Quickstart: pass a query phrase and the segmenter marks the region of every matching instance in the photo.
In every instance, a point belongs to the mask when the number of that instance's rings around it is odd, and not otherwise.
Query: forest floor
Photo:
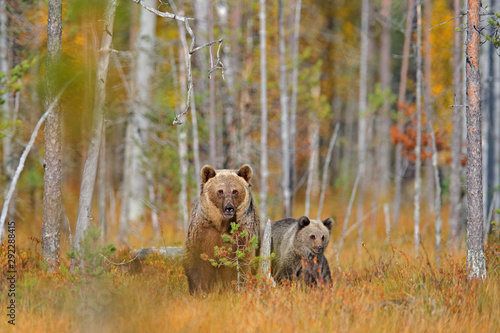
[[[368,239],[365,246],[359,246],[355,234],[347,239],[338,260],[333,250],[333,243],[337,242],[340,226],[335,226],[327,255],[332,271],[333,284],[327,288],[303,288],[297,285],[273,287],[260,283],[250,285],[242,291],[227,291],[191,297],[183,270],[178,259],[170,259],[152,255],[141,261],[136,260],[127,265],[112,265],[103,259],[98,249],[89,256],[94,264],[87,272],[69,273],[70,260],[65,255],[58,271],[49,274],[42,259],[40,240],[20,232],[16,236],[20,243],[16,255],[15,301],[16,307],[15,330],[21,332],[421,332],[494,332],[500,330],[500,275],[500,242],[498,236],[490,237],[486,253],[488,277],[481,282],[467,280],[464,244],[453,254],[446,253],[446,244],[436,264],[432,223],[429,219],[418,256],[414,256],[411,218],[402,221],[390,239],[385,234],[382,220],[378,229],[367,224],[364,232]],[[0,285],[0,303],[2,310],[0,332],[10,332],[8,312],[10,283],[6,278],[9,264],[7,247],[5,241],[0,250],[0,259],[3,275]],[[182,243],[183,233],[172,227],[164,227],[162,244],[178,246]],[[109,257],[114,263],[134,258],[128,248],[121,248]]]

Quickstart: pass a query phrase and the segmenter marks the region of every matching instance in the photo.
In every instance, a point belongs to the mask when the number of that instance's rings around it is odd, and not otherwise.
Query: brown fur
[[[195,203],[193,207],[184,248],[183,264],[191,293],[198,291],[208,292],[218,285],[229,285],[232,280],[236,280],[237,274],[236,269],[224,267],[216,268],[207,261],[200,258],[201,254],[206,254],[210,258],[214,258],[214,247],[228,246],[222,239],[222,234],[229,234],[231,229],[231,222],[241,223],[239,231],[248,231],[248,239],[255,235],[259,236],[260,220],[252,197],[250,180],[253,172],[250,166],[244,165],[238,170],[215,170],[209,165],[202,167],[201,175],[202,183],[201,187],[200,200]],[[256,254],[252,253],[249,260]]]
[[[272,262],[271,272],[274,278],[279,284],[287,280],[296,280],[301,281],[309,285],[326,284],[331,284],[331,275],[327,259],[325,258],[324,253],[329,243],[331,229],[333,225],[333,221],[330,217],[324,220],[310,220],[308,217],[304,216],[296,220],[292,218],[280,220],[273,224],[272,229],[272,251],[276,255]]]

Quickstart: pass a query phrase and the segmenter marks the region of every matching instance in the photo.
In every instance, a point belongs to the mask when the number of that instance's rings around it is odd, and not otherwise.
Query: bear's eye
[[[314,240],[316,239],[315,235],[311,235],[310,237],[313,241]]]
[[[223,194],[223,190],[221,188],[219,191],[218,189],[218,194],[221,195]]]
[[[233,195],[237,195],[238,193],[238,191],[236,190],[234,190],[232,191]]]
[[[323,235],[322,237],[322,241],[324,241],[325,237]]]

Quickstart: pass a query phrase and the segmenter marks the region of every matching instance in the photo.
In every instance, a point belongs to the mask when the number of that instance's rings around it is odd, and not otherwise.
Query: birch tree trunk
[[[223,63],[226,64],[225,79],[223,83],[224,87],[224,116],[223,139],[223,143],[224,151],[223,156],[225,168],[233,169],[236,168],[236,155],[237,157],[236,146],[237,141],[236,134],[236,130],[234,118],[235,95],[234,86],[235,88],[234,75],[235,73],[239,73],[235,54],[231,51],[230,42],[223,43]],[[231,15],[233,19],[237,19],[238,12],[231,11],[226,0],[219,0],[217,7],[219,20],[221,28],[227,31],[228,27],[228,16]]]
[[[420,233],[420,207],[421,185],[421,114],[422,108],[421,101],[422,91],[421,93],[422,81],[422,67],[421,44],[422,37],[421,36],[421,0],[417,0],[417,28],[416,55],[417,69],[416,92],[416,120],[417,132],[415,152],[416,157],[415,166],[415,185],[414,208],[414,243],[415,255],[418,256],[418,252]]]
[[[486,279],[486,269],[483,236],[483,212],[482,181],[481,112],[480,85],[479,56],[480,34],[479,35],[480,25],[479,20],[480,0],[468,0],[467,23],[466,81],[467,95],[467,202],[468,206],[467,217],[467,268],[469,272],[469,279]]]
[[[495,54],[492,58],[493,64],[492,91],[492,104],[494,100],[493,111],[493,121],[491,124],[493,127],[494,144],[492,160],[493,172],[493,190],[492,194],[494,197],[493,202],[493,206],[496,210],[500,208],[500,58],[498,55],[498,50],[497,48]],[[497,14],[500,10],[500,9],[496,0],[491,0],[492,10]],[[487,226],[484,231],[485,235],[490,230],[490,221],[487,221]]]
[[[292,50],[293,61],[292,84],[291,106],[290,129],[290,184],[289,184],[292,195],[292,201],[293,199],[294,187],[296,175],[295,174],[295,145],[296,129],[297,107],[297,99],[299,68],[298,60],[299,50],[300,24],[302,0],[297,0],[296,5]]]
[[[42,239],[42,253],[44,260],[49,266],[50,270],[54,270],[58,268],[60,257],[60,230],[62,218],[62,201],[61,197],[62,165],[61,124],[59,105],[55,105],[53,111],[47,116],[44,133],[45,137],[43,210]],[[55,98],[58,87],[58,68],[60,65],[62,53],[62,0],[50,0],[47,29],[47,77],[46,92],[47,94],[45,102],[46,108],[50,106]]]
[[[187,235],[188,225],[188,205],[187,186],[188,166],[187,155],[188,151],[187,142],[187,137],[185,125],[180,124],[177,129],[178,149],[180,172],[180,177],[181,189],[179,197],[179,203],[181,219],[179,226]],[[182,59],[179,63],[179,74],[180,96],[179,110],[183,110],[186,108],[187,84],[187,74],[186,61],[187,53],[185,53],[183,49],[179,49],[179,59]],[[180,34],[185,36],[185,27],[180,21],[179,24]],[[184,15],[184,4],[182,1],[179,7],[179,15]]]
[[[260,205],[261,221],[267,221],[267,207],[268,185],[268,153],[267,146],[268,132],[267,109],[267,69],[266,46],[266,0],[260,0],[260,9],[259,13],[260,27],[259,33],[260,37],[260,89],[261,117],[261,147],[260,151],[261,155],[261,177],[260,200]]]
[[[209,157],[211,166],[216,166],[218,162],[217,153],[217,142],[216,125],[215,102],[215,83],[214,79],[210,79],[209,84]],[[212,0],[207,0],[208,4],[208,23],[209,39],[210,41],[214,40],[214,31],[213,4]]]
[[[284,34],[285,24],[284,9],[283,0],[279,0],[279,52],[280,74],[280,95],[281,117],[281,130],[282,152],[282,186],[284,203],[285,217],[291,216],[291,202],[290,179],[290,152],[289,147],[290,143],[289,130],[288,107],[287,80],[285,51],[286,53],[285,44],[285,38]]]
[[[330,164],[332,152],[337,139],[338,134],[340,127],[339,123],[336,125],[330,141],[328,150],[323,170],[322,176],[321,187],[320,198],[317,215],[317,219],[321,219],[321,215],[325,196],[326,188],[328,180],[328,171]]]
[[[147,163],[145,159],[144,151],[147,145],[148,137],[148,128],[149,126],[147,116],[150,109],[152,99],[151,92],[151,83],[154,73],[155,35],[157,16],[144,8],[141,8],[140,23],[139,33],[136,40],[135,46],[137,54],[136,66],[134,76],[135,99],[133,103],[132,116],[128,126],[132,126],[132,146],[125,149],[131,149],[131,165],[124,165],[125,168],[131,168],[129,182],[130,180],[130,189],[133,195],[129,196],[129,201],[128,218],[129,222],[136,222],[143,218],[145,212],[144,203],[146,196],[147,181],[144,167]],[[145,4],[151,7],[155,8],[158,0],[146,0]]]
[[[319,122],[315,122],[312,127],[312,131],[310,133],[310,140],[311,144],[310,148],[311,154],[310,152],[308,171],[307,183],[305,203],[305,211],[304,215],[309,217],[310,213],[310,207],[311,195],[313,184],[314,175],[315,163],[317,159],[317,154],[318,150],[316,149],[319,139]]]
[[[105,110],[104,106],[106,98],[106,89],[107,75],[112,42],[115,11],[116,11],[117,0],[108,0],[105,12],[104,24],[97,66],[97,75],[95,83],[95,97],[91,136],[90,143],[84,168],[80,192],[78,215],[76,227],[75,238],[73,248],[80,249],[80,241],[83,239],[84,233],[90,226],[91,209],[93,193],[96,178],[100,146],[102,140]]]
[[[389,183],[391,156],[390,158],[391,146],[389,138],[391,122],[390,105],[387,99],[382,106],[381,113],[378,118],[378,136],[379,140],[377,150],[378,187],[377,191],[386,196]],[[392,74],[391,67],[391,6],[392,0],[382,0],[380,13],[382,29],[380,53],[380,84],[382,92],[391,89],[391,78]]]
[[[429,121],[434,115],[432,99],[432,75],[431,68],[432,64],[431,53],[431,41],[430,41],[432,13],[432,0],[423,0],[422,4],[423,6],[423,17],[422,21],[423,35],[423,52],[424,56],[423,61],[423,107],[427,116]],[[436,189],[434,168],[432,159],[427,159],[425,162],[425,169],[426,187],[425,196],[429,209],[437,213],[435,190]]]
[[[454,20],[454,43],[453,60],[454,72],[453,83],[454,91],[453,124],[451,146],[451,162],[450,185],[450,204],[449,225],[450,229],[448,247],[452,246],[456,249],[458,245],[458,235],[461,204],[461,154],[462,132],[462,98],[461,69],[462,65],[461,58],[462,46],[461,35],[461,31],[458,30],[460,26],[460,19]],[[454,8],[454,17],[460,16],[460,0],[454,0],[453,4]]]
[[[402,62],[401,69],[399,90],[397,103],[398,111],[398,131],[402,133],[403,127],[403,116],[406,106],[406,88],[411,39],[414,14],[414,6],[415,0],[408,0],[408,9],[406,21],[405,38],[403,47]],[[396,147],[395,166],[395,187],[393,213],[393,222],[395,226],[399,223],[399,219],[401,202],[402,182],[403,171],[402,143],[398,143]]]
[[[360,63],[359,98],[358,141],[358,166],[361,179],[359,191],[359,197],[357,203],[357,219],[359,220],[364,214],[364,199],[366,188],[365,176],[367,144],[367,132],[368,128],[367,119],[368,115],[367,102],[368,74],[369,26],[369,18],[370,4],[369,0],[362,0],[361,17],[361,41],[360,45],[361,49]],[[363,228],[364,223],[360,228],[360,239]]]
[[[8,20],[6,4],[6,0],[0,0],[0,72],[7,74],[10,70],[8,52],[9,48],[8,44]],[[4,173],[7,179],[7,182],[11,181],[14,171],[13,167],[11,139],[9,132],[2,138],[3,158]],[[10,97],[8,92],[6,92],[0,96],[0,100],[3,101],[0,112],[2,115],[2,119],[7,120],[12,119],[10,103]]]
[[[103,137],[101,143],[99,160],[98,181],[98,188],[99,210],[99,221],[101,232],[101,239],[104,243],[107,236],[106,213],[106,152],[105,150],[106,144],[105,127],[103,130]]]

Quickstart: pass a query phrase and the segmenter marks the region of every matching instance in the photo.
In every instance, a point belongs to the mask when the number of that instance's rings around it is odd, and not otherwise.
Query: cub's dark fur
[[[326,284],[331,284],[331,275],[327,259],[325,258],[324,253],[329,243],[331,230],[333,225],[333,221],[330,217],[324,220],[310,220],[307,216],[302,216],[298,220],[291,218],[280,220],[274,223],[272,227],[272,252],[276,254],[272,262],[271,269],[273,277],[278,283],[282,283],[287,280],[297,280],[309,285]]]

